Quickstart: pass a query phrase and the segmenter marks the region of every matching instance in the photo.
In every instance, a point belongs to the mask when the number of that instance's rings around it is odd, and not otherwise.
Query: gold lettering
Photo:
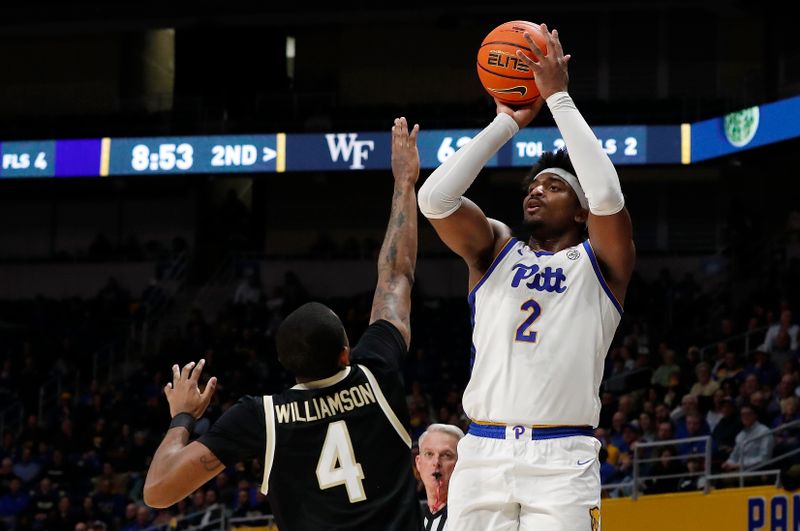
[[[355,387],[350,389],[350,393],[353,401],[356,407],[360,407],[364,406],[364,401],[359,388]]]
[[[315,420],[317,420],[318,416],[312,416],[310,411],[309,408],[309,402],[305,400],[304,405],[305,409],[306,421],[309,422]]]
[[[279,423],[285,423],[289,421],[290,415],[290,404],[276,404],[275,408],[277,419]]]
[[[359,388],[363,396],[366,403],[375,403],[376,401],[373,390],[369,384],[360,384]]]
[[[331,411],[326,404],[325,397],[321,397],[323,398],[319,401],[319,406],[321,413],[319,418],[323,418],[328,417],[333,415]]]
[[[341,397],[342,404],[345,411],[350,411],[354,408],[352,399],[350,398],[348,390],[343,390],[338,393]]]
[[[326,397],[331,410],[333,415],[343,411],[342,402],[341,404],[341,399],[338,393],[332,396]]]

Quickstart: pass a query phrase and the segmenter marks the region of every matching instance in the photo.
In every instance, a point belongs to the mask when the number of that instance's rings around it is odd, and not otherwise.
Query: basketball
[[[535,56],[524,36],[526,31],[531,35],[534,41],[543,52],[547,53],[546,42],[539,25],[528,21],[516,20],[501,24],[486,35],[479,49],[477,57],[477,69],[480,82],[488,93],[504,103],[514,105],[524,105],[532,103],[539,95],[533,73],[525,62],[516,56],[516,50],[520,50],[535,60]]]

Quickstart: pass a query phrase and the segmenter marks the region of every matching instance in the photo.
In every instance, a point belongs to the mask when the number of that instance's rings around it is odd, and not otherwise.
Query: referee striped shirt
[[[446,505],[435,513],[432,514],[427,504],[424,504],[423,511],[423,519],[424,531],[443,531],[446,529],[447,507]]]

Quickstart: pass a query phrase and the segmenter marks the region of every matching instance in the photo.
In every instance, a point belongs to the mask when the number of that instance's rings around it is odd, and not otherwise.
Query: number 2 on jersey
[[[329,425],[316,470],[319,486],[323,490],[340,485],[345,485],[350,502],[354,503],[365,500],[366,496],[362,481],[364,477],[361,465],[356,462],[350,436],[345,421],[337,421]]]
[[[516,331],[516,340],[521,341],[535,343],[537,340],[537,332],[529,329],[533,324],[541,315],[541,307],[534,299],[529,299],[521,305],[520,310],[530,312],[526,319],[519,326]]]

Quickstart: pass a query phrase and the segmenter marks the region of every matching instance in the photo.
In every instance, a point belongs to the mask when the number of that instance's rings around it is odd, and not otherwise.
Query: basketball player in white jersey
[[[599,388],[606,354],[621,318],[623,302],[635,260],[631,223],[615,168],[567,92],[569,55],[564,55],[557,33],[541,25],[548,45],[545,56],[528,36],[531,52],[516,52],[533,70],[541,97],[528,107],[511,108],[497,101],[497,116],[491,124],[432,173],[418,192],[418,205],[444,242],[467,262],[473,326],[473,363],[471,377],[463,397],[464,410],[472,421],[467,435],[458,445],[459,458],[450,483],[448,526],[459,531],[514,530],[559,531],[599,530],[600,484],[598,454],[601,443],[591,436],[600,414]],[[529,124],[546,101],[569,151],[545,154],[524,181],[523,220],[531,235],[525,240],[515,239],[508,225],[487,217],[478,206],[463,196],[486,162],[521,128]]]

